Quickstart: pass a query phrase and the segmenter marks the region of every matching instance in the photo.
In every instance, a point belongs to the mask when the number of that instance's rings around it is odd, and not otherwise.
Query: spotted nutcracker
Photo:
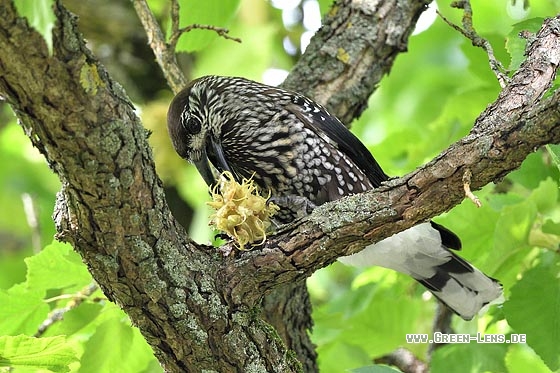
[[[195,164],[199,172],[208,185],[214,185],[217,173],[229,170],[237,179],[252,178],[266,194],[270,191],[273,201],[282,208],[275,218],[278,223],[286,223],[312,210],[315,206],[349,195],[366,191],[380,186],[388,177],[365,146],[334,116],[314,101],[298,93],[236,77],[208,76],[191,81],[173,100],[168,111],[168,129],[174,148],[181,157]],[[472,319],[482,307],[501,296],[502,290],[498,282],[482,273],[449,249],[461,249],[461,242],[453,232],[434,222],[425,222],[367,247],[359,253],[338,259],[343,263],[356,266],[383,266],[409,275],[421,283],[452,310],[466,320]]]

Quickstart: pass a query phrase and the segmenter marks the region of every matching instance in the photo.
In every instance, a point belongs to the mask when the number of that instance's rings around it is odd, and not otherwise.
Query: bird
[[[210,186],[215,184],[220,173],[228,171],[238,180],[252,178],[261,190],[270,194],[271,198],[281,209],[273,218],[279,224],[285,224],[309,213],[317,206],[350,195],[376,189],[389,178],[362,142],[337,118],[329,113],[324,107],[302,94],[239,77],[210,75],[191,80],[172,100],[168,110],[167,125],[172,144],[179,156],[195,165],[205,182]],[[502,295],[502,287],[498,281],[486,275],[451,250],[461,250],[461,240],[452,231],[432,221],[426,221],[371,245],[356,254],[340,258],[340,262],[353,266],[381,266],[409,275],[423,285],[450,309],[465,320],[470,320],[489,304],[498,301]]]

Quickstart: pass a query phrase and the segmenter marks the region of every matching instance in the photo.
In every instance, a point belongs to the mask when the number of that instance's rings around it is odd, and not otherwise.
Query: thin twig
[[[146,0],[134,0],[133,5],[144,28],[148,38],[148,42],[163,73],[170,87],[174,93],[178,93],[187,83],[187,81],[177,62],[174,49],[170,48],[166,42],[165,37],[154,15],[147,4]]]
[[[230,40],[241,42],[240,38],[235,38],[228,35],[229,29],[208,25],[195,24],[180,28],[179,3],[177,0],[172,0],[170,13],[171,21],[171,32],[169,41],[166,41],[165,35],[149,7],[146,0],[133,0],[133,5],[144,28],[148,37],[149,44],[155,55],[157,61],[169,85],[174,93],[178,93],[187,83],[187,81],[177,62],[176,55],[176,46],[181,35],[194,29],[202,29],[215,31],[219,35]]]
[[[218,35],[223,37],[226,39],[240,43],[243,41],[239,38],[228,35],[229,31],[228,29],[211,25],[197,24],[192,24],[183,28],[177,29],[171,36],[169,41],[169,45],[175,47],[178,40],[182,34],[189,32],[195,29],[210,30],[215,31]]]
[[[453,328],[452,330],[451,323],[453,314],[451,310],[445,305],[439,301],[437,303],[437,308],[432,327],[432,335],[437,332],[445,334],[449,334],[453,333]],[[433,352],[439,348],[445,345],[447,343],[440,343],[432,342],[428,348],[428,361],[430,361],[432,356]]]
[[[228,29],[211,25],[196,24],[192,24],[183,28],[180,28],[180,6],[178,0],[172,0],[171,3],[170,18],[171,16],[171,34],[168,42],[168,46],[174,53],[179,39],[184,33],[188,33],[194,29],[199,29],[210,30],[215,31],[218,35],[230,40],[240,43],[242,42],[240,38],[233,37],[228,35],[229,31]]]
[[[55,309],[51,311],[45,320],[41,324],[34,335],[35,337],[39,337],[43,335],[50,326],[59,321],[63,319],[64,315],[69,311],[77,307],[86,299],[94,293],[98,288],[97,284],[91,283],[83,289],[76,293],[71,296],[71,300],[67,303],[65,307]],[[52,298],[46,301],[52,301]]]
[[[423,373],[428,372],[428,368],[427,364],[418,358],[410,351],[404,348],[400,347],[388,354],[378,358],[374,359],[375,364],[385,364],[394,366],[398,368],[405,373]]]
[[[171,8],[170,12],[171,22],[171,36],[169,42],[170,47],[175,51],[176,44],[178,40],[175,36],[180,28],[180,17],[179,13],[180,11],[180,6],[178,0],[171,0]]]
[[[445,22],[454,29],[458,31],[472,42],[473,46],[479,47],[485,50],[488,56],[491,70],[494,72],[501,87],[504,88],[509,82],[509,78],[507,77],[506,70],[503,66],[500,61],[497,60],[494,54],[493,49],[489,41],[478,35],[473,26],[472,19],[472,8],[469,0],[459,0],[452,3],[451,7],[463,9],[462,28],[449,20],[438,11],[437,13],[443,20]]]

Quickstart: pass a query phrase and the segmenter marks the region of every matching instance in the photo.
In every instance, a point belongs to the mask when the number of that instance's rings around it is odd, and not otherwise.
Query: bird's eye
[[[192,134],[198,134],[201,130],[201,123],[199,119],[193,116],[190,116],[183,121],[183,125],[188,132]]]

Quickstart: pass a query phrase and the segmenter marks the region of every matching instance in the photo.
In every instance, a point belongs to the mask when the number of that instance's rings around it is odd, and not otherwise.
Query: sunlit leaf
[[[505,372],[504,358],[507,350],[507,345],[503,344],[494,344],[476,343],[472,342],[468,344],[450,344],[437,349],[432,356],[430,373],[467,373],[490,372]]]
[[[16,336],[0,336],[0,366],[16,368],[20,367],[24,368],[45,369],[54,372],[66,372],[70,371],[69,365],[77,360],[76,352],[71,347],[63,336],[44,338],[36,338],[22,335]]]
[[[551,371],[544,363],[540,357],[529,347],[524,344],[515,344],[511,345],[506,355],[505,362],[509,373],[524,373],[528,372],[537,373],[550,373]]]
[[[6,291],[0,289],[0,335],[16,335],[24,333],[32,336],[47,316],[49,311],[49,307],[44,301],[45,290],[40,290],[30,289],[21,284],[14,286]]]
[[[507,179],[524,187],[532,190],[538,187],[541,181],[549,177],[555,180],[560,180],[560,173],[558,168],[554,164],[550,164],[547,157],[543,154],[542,150],[529,154],[523,162],[521,167],[507,175]]]
[[[546,146],[546,148],[551,157],[553,162],[560,171],[560,145],[556,144],[550,144]]]
[[[110,372],[117,371],[125,373],[129,372],[132,373],[143,371],[153,359],[153,354],[138,330],[116,318],[111,318],[97,327],[95,333],[88,341],[85,345],[85,350],[81,360],[81,366],[79,372],[84,373],[88,372],[95,373],[103,371]]]
[[[560,319],[560,279],[557,275],[559,264],[556,257],[555,263],[543,264],[525,272],[522,278],[516,285],[512,287],[510,299],[503,306],[507,321],[517,333],[526,334],[527,342],[542,359],[550,369],[554,371],[560,368]]]
[[[55,241],[39,253],[25,260],[28,267],[27,282],[27,286],[34,289],[57,289],[73,287],[76,289],[80,289],[91,282],[91,276],[82,262],[78,254],[74,251],[70,245],[61,243]]]
[[[354,345],[342,342],[335,342],[335,343],[323,346],[318,349],[319,356],[318,361],[321,373],[336,373],[343,372],[350,367],[360,367],[371,363],[371,359],[359,345]]]

